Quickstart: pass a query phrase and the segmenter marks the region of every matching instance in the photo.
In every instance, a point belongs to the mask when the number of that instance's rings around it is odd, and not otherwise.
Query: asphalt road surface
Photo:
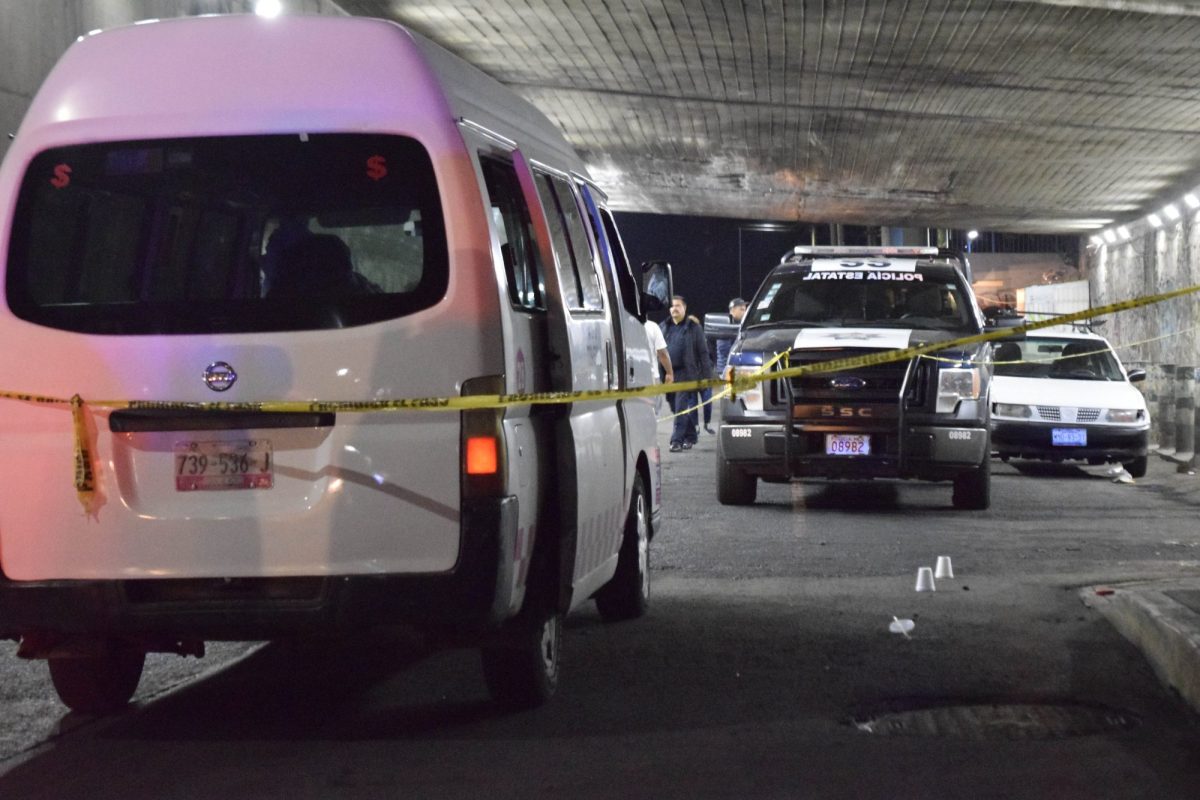
[[[98,721],[67,714],[55,701],[42,665],[17,662],[8,644],[0,647],[0,798],[122,798],[501,798],[1156,798],[1200,797],[1200,726],[1195,715],[1158,682],[1144,658],[1086,603],[1095,587],[1116,582],[1200,574],[1197,479],[1153,458],[1147,479],[1119,484],[1101,468],[994,465],[993,508],[984,513],[952,510],[949,484],[764,485],[753,508],[724,508],[715,502],[712,436],[689,453],[667,454],[662,435],[668,527],[653,543],[652,611],[642,620],[606,626],[590,606],[567,622],[559,695],[532,713],[503,713],[488,703],[477,658],[471,651],[426,652],[400,635],[300,648],[277,645],[221,645],[205,661],[155,657],[129,712]],[[917,569],[950,555],[956,577],[937,581],[937,592],[914,592]],[[914,622],[909,636],[888,632],[894,619]]]

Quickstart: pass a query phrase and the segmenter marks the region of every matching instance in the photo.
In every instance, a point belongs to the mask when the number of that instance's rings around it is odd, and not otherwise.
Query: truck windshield
[[[410,138],[380,135],[316,134],[197,138],[90,144],[44,151],[30,163],[17,203],[6,275],[7,300],[14,314],[31,322],[71,331],[110,334],[208,333],[340,328],[401,316],[432,305],[446,290],[448,263],[441,207],[432,165],[424,147]]]
[[[976,324],[963,287],[953,280],[938,280],[918,272],[814,271],[784,273],[769,277],[747,316],[745,326],[776,324],[929,328],[969,332],[976,332]]]

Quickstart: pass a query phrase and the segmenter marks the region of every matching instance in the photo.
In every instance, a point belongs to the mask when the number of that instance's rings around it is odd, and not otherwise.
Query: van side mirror
[[[1129,382],[1132,383],[1143,381],[1147,378],[1147,372],[1143,369],[1133,369],[1128,371],[1127,376]]]
[[[661,260],[656,260],[641,263],[642,279],[642,312],[651,312],[664,310],[670,307],[673,290],[673,279],[672,268],[669,262]]]

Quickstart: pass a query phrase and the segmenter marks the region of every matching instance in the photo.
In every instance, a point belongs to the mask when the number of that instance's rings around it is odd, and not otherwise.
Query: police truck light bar
[[[939,255],[938,247],[903,247],[899,246],[865,247],[826,245],[824,246],[795,246],[791,255],[838,256],[935,256]]]

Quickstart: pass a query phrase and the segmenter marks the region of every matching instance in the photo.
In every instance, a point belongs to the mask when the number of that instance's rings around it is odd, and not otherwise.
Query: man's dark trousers
[[[675,444],[690,444],[694,445],[697,441],[698,414],[696,408],[698,401],[698,394],[695,390],[684,392],[675,392],[673,396],[673,410],[676,415],[673,421],[673,428],[670,443]],[[693,409],[685,413],[679,413],[686,409]]]

